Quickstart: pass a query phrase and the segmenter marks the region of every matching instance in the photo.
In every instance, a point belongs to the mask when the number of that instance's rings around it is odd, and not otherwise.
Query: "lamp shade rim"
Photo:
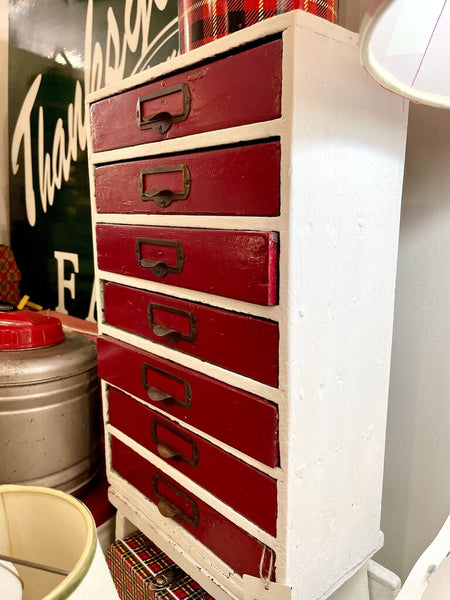
[[[37,486],[20,485],[10,484],[0,485],[0,498],[6,494],[34,494],[45,495],[60,499],[74,508],[79,514],[85,523],[87,532],[86,541],[78,559],[66,577],[45,596],[43,600],[66,600],[77,588],[86,576],[93,562],[97,547],[97,538],[95,522],[92,515],[87,507],[78,499],[65,492],[52,488]]]
[[[374,0],[369,6],[363,18],[360,29],[359,48],[359,54],[360,62],[371,77],[384,88],[393,92],[414,102],[440,108],[450,108],[450,97],[422,89],[418,86],[411,86],[403,82],[381,64],[377,59],[371,49],[372,38],[375,30],[384,14],[397,0]]]

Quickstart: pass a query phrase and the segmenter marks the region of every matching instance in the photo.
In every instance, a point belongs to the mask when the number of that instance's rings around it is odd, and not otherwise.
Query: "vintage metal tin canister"
[[[0,439],[2,450],[2,459],[0,463],[0,483],[8,483],[46,486],[72,492],[84,486],[98,471],[101,453],[100,436],[100,406],[96,362],[96,344],[83,335],[62,329],[60,319],[26,311],[0,312]]]
[[[338,0],[178,0],[180,54],[199,47],[209,42],[274,16],[296,9],[301,9],[335,23],[337,22],[337,6]]]

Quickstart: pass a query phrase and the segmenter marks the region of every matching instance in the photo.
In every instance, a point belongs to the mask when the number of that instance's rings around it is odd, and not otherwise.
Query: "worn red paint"
[[[172,466],[273,536],[276,534],[277,496],[277,481],[199,436],[191,432],[120,391],[110,387],[108,397],[109,423],[155,454],[160,454],[158,445],[163,444],[178,454],[173,457],[164,459]]]
[[[168,477],[163,474],[150,463],[113,436],[111,440],[112,469],[148,498],[151,502],[158,504],[162,497],[192,519],[194,510],[198,510],[199,519],[197,527],[179,517],[175,517],[176,522],[212,551],[236,572],[240,575],[247,574],[258,577],[264,545],[227,519],[214,509]],[[267,560],[264,566],[264,573],[268,572],[269,551],[265,553]],[[274,581],[276,560],[274,555],[274,567],[270,578]],[[259,498],[255,496],[254,501],[259,503]]]
[[[225,230],[177,228],[102,224],[96,227],[98,264],[99,268],[106,271],[231,298],[262,305],[272,306],[277,303],[278,265],[278,234],[271,232],[254,232]],[[158,275],[152,270],[163,267],[163,274]],[[165,273],[166,264],[170,271]],[[153,265],[159,261],[159,268]]]
[[[278,347],[279,339],[278,324],[271,321],[208,306],[109,282],[104,283],[104,318],[106,323],[178,350],[275,387],[278,383]],[[184,337],[178,341],[172,342],[155,334],[150,323],[150,319],[154,327],[158,325],[179,331]]]
[[[279,466],[278,431],[278,409],[276,405],[254,395],[161,358],[105,336],[100,336],[97,346],[99,376],[111,384],[159,408],[169,415],[189,424],[251,457],[271,467]],[[164,402],[151,400],[148,391],[149,387],[155,388],[161,392],[170,395],[174,400]]]
[[[148,159],[99,166],[95,170],[95,196],[98,213],[117,213],[231,215],[260,216],[275,216],[279,215],[280,197],[280,142],[268,142],[261,144],[216,149],[186,154],[153,157]],[[143,199],[140,186],[141,179],[143,184],[142,191],[167,190],[173,193],[182,193],[184,180],[180,169],[174,172],[143,174],[146,170],[162,168],[173,168],[178,166],[188,168],[190,187],[186,199],[174,200],[166,207],[158,206],[154,199],[148,197]]]
[[[275,119],[281,115],[281,82],[282,40],[278,39],[265,44],[239,53],[151,83],[96,102],[91,105],[91,130],[93,151],[97,152],[165,139],[170,139],[192,134]],[[160,134],[151,129],[139,130],[136,118],[136,107],[140,98],[151,93],[169,89],[180,83],[187,83],[191,98],[189,115],[186,120],[173,123],[167,132]],[[173,93],[144,104],[142,110],[153,114],[163,112],[179,113],[181,109],[181,93]]]

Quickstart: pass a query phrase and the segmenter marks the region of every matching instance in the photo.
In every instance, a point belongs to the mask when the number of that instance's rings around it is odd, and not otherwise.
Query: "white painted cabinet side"
[[[283,93],[291,94],[284,104],[292,103],[292,137],[283,139],[282,153],[289,152],[289,180],[283,201],[288,214],[288,232],[282,237],[280,273],[281,379],[285,381],[286,395],[281,407],[282,464],[286,487],[280,491],[279,536],[286,539],[285,572],[278,575],[294,588],[292,600],[315,600],[326,598],[379,548],[381,495],[400,208],[407,120],[407,102],[375,85],[358,64],[357,37],[349,33],[348,41],[336,40],[297,26],[297,33],[283,49],[292,55],[292,72],[284,71]]]

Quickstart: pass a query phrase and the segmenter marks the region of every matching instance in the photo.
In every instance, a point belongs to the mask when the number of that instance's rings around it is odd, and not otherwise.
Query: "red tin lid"
[[[0,312],[0,350],[14,350],[40,348],[53,345],[63,341],[65,337],[61,322],[58,318],[43,315],[38,312],[25,310],[10,312]]]

